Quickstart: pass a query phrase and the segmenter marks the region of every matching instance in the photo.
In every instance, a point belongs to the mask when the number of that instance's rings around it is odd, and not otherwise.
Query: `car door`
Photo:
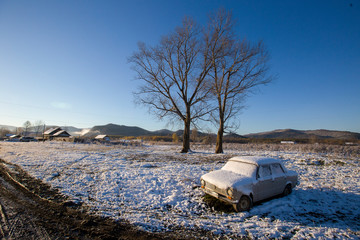
[[[284,191],[286,183],[286,177],[285,173],[283,169],[279,163],[273,163],[272,165],[271,163],[271,168],[272,176],[274,181],[274,185],[273,187],[274,191],[273,195],[277,195],[282,193]]]
[[[273,179],[271,174],[271,170],[270,165],[260,165],[258,169],[257,178],[257,182],[254,186],[253,194],[254,198],[254,201],[259,201],[267,198],[271,196],[273,191],[274,184]]]

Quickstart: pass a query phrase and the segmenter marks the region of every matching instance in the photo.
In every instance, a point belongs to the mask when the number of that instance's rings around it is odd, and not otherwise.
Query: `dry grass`
[[[329,144],[291,144],[259,143],[248,143],[244,144],[236,143],[224,143],[223,147],[225,152],[228,150],[247,151],[278,151],[291,152],[314,153],[320,153],[329,156],[344,158],[360,158],[360,146],[333,145]],[[127,145],[121,145],[101,144],[64,144],[55,146],[58,148],[63,148],[68,150],[72,149],[74,150],[90,152],[94,151],[103,152],[110,150],[117,149],[134,149],[134,145],[131,144]],[[171,146],[174,151],[181,150],[181,143],[172,143],[156,142],[152,141],[148,142],[146,141],[141,144],[138,143],[135,147],[139,149],[147,145],[167,145]],[[191,143],[191,149],[195,151],[202,151],[214,153],[215,149],[215,144],[211,144]]]
[[[336,155],[336,156],[357,158],[360,157],[360,146],[343,146],[339,145],[319,144],[253,144],[255,143],[249,144],[234,144],[228,143],[230,144],[225,144],[225,149],[234,149],[246,151],[283,151],[292,152],[315,153],[320,153],[328,155]]]
[[[360,158],[360,146],[346,146],[342,145],[320,144],[275,144],[259,143],[248,143],[244,144],[236,143],[224,143],[223,147],[225,152],[228,150],[249,151],[276,151],[291,152],[314,153],[320,153],[329,156],[334,156],[342,158]],[[215,151],[215,144],[210,145],[198,144],[192,144],[191,148],[196,151]]]

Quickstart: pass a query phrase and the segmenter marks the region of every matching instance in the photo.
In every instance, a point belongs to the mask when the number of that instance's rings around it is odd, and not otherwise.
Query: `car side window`
[[[258,177],[261,178],[266,178],[270,176],[271,176],[271,174],[270,165],[263,165],[259,167]]]
[[[275,176],[284,175],[284,172],[280,164],[276,163],[271,165],[272,174]]]

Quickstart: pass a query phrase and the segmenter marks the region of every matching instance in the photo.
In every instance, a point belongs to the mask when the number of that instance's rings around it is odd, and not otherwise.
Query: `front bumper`
[[[202,189],[205,193],[214,197],[222,201],[232,204],[237,204],[239,200],[231,199],[228,197],[216,192],[205,187],[202,187]]]

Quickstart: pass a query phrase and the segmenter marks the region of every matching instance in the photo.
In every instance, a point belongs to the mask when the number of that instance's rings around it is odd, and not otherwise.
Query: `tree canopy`
[[[181,120],[184,124],[183,145],[182,152],[188,152],[190,148],[190,125],[198,120],[212,119],[219,128],[217,138],[216,153],[223,153],[222,146],[223,136],[225,129],[234,127],[234,120],[241,110],[245,96],[256,86],[270,82],[272,77],[267,77],[268,67],[267,69],[268,54],[264,45],[261,41],[253,44],[246,40],[238,37],[234,29],[235,22],[232,17],[230,12],[224,9],[220,9],[209,17],[206,27],[200,27],[191,18],[185,18],[181,26],[177,27],[174,31],[163,37],[157,46],[148,46],[144,43],[139,43],[138,50],[128,59],[137,74],[137,79],[141,80],[141,85],[135,95],[138,102],[147,106],[156,115],[161,119],[165,118]]]

